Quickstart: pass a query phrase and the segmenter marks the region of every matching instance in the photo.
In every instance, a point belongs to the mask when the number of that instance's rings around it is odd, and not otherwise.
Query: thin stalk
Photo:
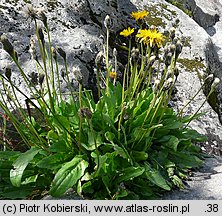
[[[109,95],[109,30],[110,29],[106,28],[107,30],[106,45],[106,94]]]
[[[81,138],[82,128],[82,124],[83,118],[81,113],[82,105],[82,84],[79,84],[79,112],[80,110],[79,117],[79,134],[78,147],[80,151],[81,149]]]
[[[98,165],[96,170],[95,175],[99,172],[100,168],[100,164],[99,153],[98,146],[96,141],[94,129],[93,128],[92,119],[88,119],[88,124],[89,122],[90,129],[92,133],[93,137],[96,150],[97,159]]]
[[[50,79],[52,87],[52,91],[53,91],[52,93],[54,98],[56,99],[57,96],[55,86],[55,78],[54,74],[53,61],[53,55],[52,51],[51,38],[48,26],[46,26],[46,30],[48,38],[49,47],[50,57],[49,65],[50,65],[51,78]]]
[[[125,68],[124,73],[123,81],[122,92],[122,98],[121,107],[121,111],[119,120],[118,125],[118,139],[120,142],[120,136],[121,126],[123,115],[124,109],[125,93],[125,89],[126,75],[127,71]]]
[[[196,115],[200,110],[203,106],[208,100],[210,96],[214,91],[215,90],[211,88],[210,92],[209,93],[206,98],[196,111],[192,116],[191,114],[191,117],[188,122],[184,128],[185,130],[187,128],[190,123],[194,118]]]
[[[61,89],[60,78],[58,64],[57,60],[55,60],[56,68],[56,72],[58,85],[60,100],[61,102],[62,100],[62,93]]]
[[[64,58],[65,69],[66,75],[68,86],[70,90],[71,96],[73,100],[74,103],[75,101],[75,100],[72,89],[71,83],[69,77],[68,67],[66,58]]]

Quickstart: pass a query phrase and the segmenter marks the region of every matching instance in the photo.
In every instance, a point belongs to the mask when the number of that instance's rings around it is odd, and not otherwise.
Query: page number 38
[[[206,211],[204,212],[218,212],[219,208],[218,209],[218,204],[207,204],[207,208],[208,207]]]

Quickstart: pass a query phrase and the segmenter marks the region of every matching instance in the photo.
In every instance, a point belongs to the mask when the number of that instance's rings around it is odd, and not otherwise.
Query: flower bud
[[[165,58],[165,64],[167,68],[171,63],[172,58],[172,54],[170,51]]]
[[[116,48],[114,48],[113,51],[113,56],[116,57],[117,57],[117,53],[118,55]]]
[[[182,51],[183,46],[181,42],[178,40],[176,44],[175,57],[175,59],[177,59],[179,55]]]
[[[42,21],[45,27],[47,27],[47,18],[45,14],[43,9],[40,8],[36,10],[36,14],[38,18],[38,19]]]
[[[153,90],[155,94],[160,88],[160,80],[158,79],[156,79],[154,83]]]
[[[106,15],[104,22],[104,25],[106,29],[109,29],[111,26],[111,20],[109,15]]]
[[[208,79],[212,80],[214,76],[213,74],[209,74],[206,78],[205,80],[209,80]]]
[[[45,75],[42,73],[40,73],[39,76],[39,80],[38,80],[40,85],[42,86],[44,79]]]
[[[173,81],[174,81],[172,77],[171,77],[169,78],[168,78],[164,84],[163,89],[164,91],[168,90],[172,87],[173,83]]]
[[[41,27],[37,27],[37,30],[39,38],[43,46],[44,46],[45,43],[43,31]]]
[[[10,82],[11,78],[11,73],[12,75],[11,70],[11,69],[9,65],[8,64],[5,70],[5,75],[6,77]]]
[[[176,49],[176,45],[172,44],[171,44],[169,48],[171,53],[173,54]]]
[[[175,29],[176,28],[172,27],[170,29],[170,35],[172,41],[175,37]]]
[[[57,59],[57,53],[55,48],[53,46],[51,49],[52,52],[52,56],[56,62]]]
[[[3,45],[3,49],[12,57],[14,57],[14,47],[13,46],[9,41],[5,35],[1,35],[0,40]]]
[[[179,71],[178,67],[175,66],[173,70],[173,72],[176,78],[179,76]]]
[[[56,50],[59,55],[65,60],[66,60],[66,52],[60,47],[56,46]]]
[[[149,66],[152,66],[156,60],[156,56],[154,55],[152,55],[149,59]]]
[[[104,57],[104,55],[102,51],[101,51],[96,55],[95,62],[96,65],[99,69],[101,67]]]
[[[29,53],[30,53],[32,58],[35,59],[37,59],[36,51],[34,38],[32,36],[30,39],[30,44]]]
[[[82,108],[78,110],[80,111],[78,112],[80,117],[85,118],[91,119],[92,117],[92,113],[89,108],[85,107]]]
[[[211,89],[213,89],[213,91],[220,82],[220,79],[216,77],[213,82],[211,86]]]
[[[73,73],[77,81],[78,81],[81,85],[83,81],[83,77],[79,67],[78,66],[74,66],[72,70]]]
[[[63,79],[65,79],[65,73],[66,75],[64,68],[62,68],[60,72]]]
[[[31,20],[36,20],[37,18],[36,10],[35,10],[31,4],[28,4],[24,11],[25,15],[27,18],[31,18]]]
[[[135,63],[139,60],[139,49],[134,47],[133,48],[131,52],[131,60],[134,64]]]

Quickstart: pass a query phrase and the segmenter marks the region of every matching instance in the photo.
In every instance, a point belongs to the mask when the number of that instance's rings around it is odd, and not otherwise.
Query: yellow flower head
[[[156,45],[159,47],[161,47],[165,39],[165,37],[162,33],[158,32],[158,31],[156,28],[151,30],[149,29],[139,30],[139,33],[135,36],[139,38],[140,38],[140,42],[143,42],[150,45],[150,47],[152,47]]]
[[[111,80],[112,79],[116,79],[117,77],[117,72],[113,70],[112,70],[109,75],[110,75]]]
[[[129,36],[134,32],[134,28],[131,29],[129,26],[128,29],[124,29],[121,33],[120,31],[120,35],[125,36],[123,37],[128,37]]]
[[[136,20],[142,19],[147,16],[148,16],[149,12],[145,10],[142,11],[134,12],[131,13],[131,16]]]

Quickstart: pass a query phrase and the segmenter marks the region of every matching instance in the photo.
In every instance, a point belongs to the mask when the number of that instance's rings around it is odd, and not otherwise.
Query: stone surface
[[[103,26],[103,20],[108,13],[112,19],[112,33],[115,38],[115,33],[128,26],[135,24],[130,17],[130,12],[140,9],[147,9],[150,13],[147,20],[149,24],[157,25],[163,32],[165,28],[169,30],[171,26],[176,26],[177,37],[183,41],[184,47],[178,63],[180,71],[174,105],[175,109],[180,110],[198,90],[201,85],[197,75],[205,76],[209,73],[213,73],[216,77],[222,77],[220,61],[221,57],[220,50],[222,48],[221,40],[219,43],[219,33],[222,31],[220,17],[218,22],[218,16],[220,9],[218,5],[215,9],[215,5],[218,1],[210,1],[210,8],[207,8],[203,1],[189,1],[190,7],[194,9],[195,13],[201,15],[200,26],[194,20],[177,8],[167,3],[163,0],[148,0],[144,1],[138,0],[106,0],[102,1],[98,0],[49,1],[39,0],[31,1],[34,6],[45,8],[49,22],[50,29],[52,34],[52,44],[61,46],[66,51],[68,58],[68,66],[71,73],[72,66],[79,65],[84,77],[84,85],[89,86],[93,83],[94,69],[95,68],[94,61],[96,55],[102,48],[102,40],[99,35],[105,35],[105,30]],[[25,5],[24,1],[0,0],[0,34],[4,33],[12,42],[18,52],[19,58],[26,73],[29,74],[36,70],[28,52],[29,37],[35,33],[34,27],[32,22],[24,17],[23,12]],[[212,147],[212,154],[217,150],[219,155],[222,143],[221,125],[218,119],[217,112],[221,118],[222,102],[222,88],[218,87],[216,97],[216,104],[210,103],[214,107],[214,111],[207,102],[200,111],[207,113],[199,120],[192,122],[191,126],[209,137],[208,146]],[[18,72],[4,51],[0,48],[0,69],[4,70],[6,64],[12,65],[13,73],[13,80],[17,86],[24,90],[26,89]],[[192,114],[199,108],[206,98],[202,91],[187,108],[184,114]],[[70,73],[72,79],[75,87],[77,87],[77,83],[74,76]],[[65,92],[66,90],[66,83],[61,80]],[[221,198],[217,193],[213,198]],[[62,69],[62,62],[60,58],[60,64],[59,68]],[[205,187],[204,180],[201,185]],[[209,87],[205,93],[209,92]]]

